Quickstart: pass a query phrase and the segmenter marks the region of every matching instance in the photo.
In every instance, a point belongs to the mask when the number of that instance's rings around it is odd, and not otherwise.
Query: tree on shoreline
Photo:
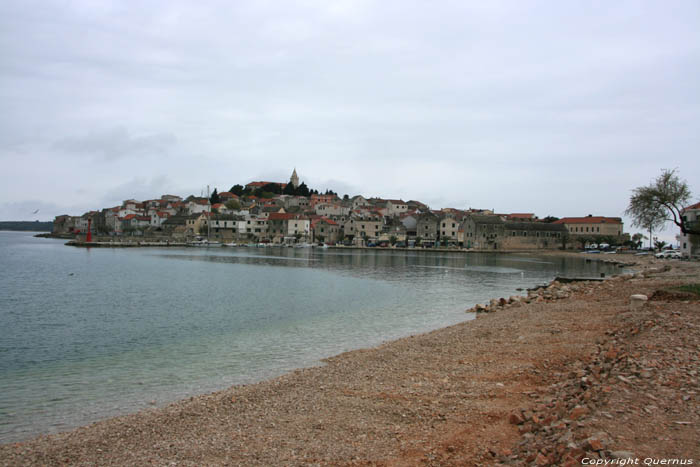
[[[654,180],[650,185],[636,188],[634,190],[625,214],[632,217],[634,225],[650,230],[650,239],[652,229],[660,229],[666,222],[670,221],[677,225],[684,234],[700,234],[700,226],[689,224],[683,215],[683,209],[689,202],[691,198],[691,192],[686,182],[680,179],[673,170],[663,169],[661,175]]]

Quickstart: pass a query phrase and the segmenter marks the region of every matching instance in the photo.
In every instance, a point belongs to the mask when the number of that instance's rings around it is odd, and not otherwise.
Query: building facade
[[[700,235],[694,234],[683,234],[681,231],[680,236],[680,247],[682,256],[687,258],[700,255]],[[690,228],[695,229],[700,228],[700,203],[695,204],[687,207],[681,212],[684,221]]]

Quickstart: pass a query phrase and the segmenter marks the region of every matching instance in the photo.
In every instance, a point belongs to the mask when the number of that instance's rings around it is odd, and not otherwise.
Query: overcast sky
[[[128,198],[147,199],[163,194],[198,195],[208,185],[221,191],[256,179],[287,181],[294,167],[309,187],[351,194],[422,200],[432,207],[491,208],[499,212],[533,212],[540,216],[623,215],[632,188],[649,183],[664,168],[676,168],[700,200],[700,1],[672,1],[415,2],[407,1],[140,1],[4,1],[0,5],[0,220],[51,220],[55,215],[113,206]]]

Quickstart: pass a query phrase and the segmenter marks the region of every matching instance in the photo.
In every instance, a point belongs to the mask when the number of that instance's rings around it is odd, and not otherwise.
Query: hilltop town
[[[230,243],[297,244],[320,243],[352,246],[441,247],[483,250],[550,249],[583,247],[591,243],[622,245],[629,242],[629,235],[624,234],[622,218],[594,216],[539,219],[534,213],[498,213],[488,209],[466,209],[444,208],[435,210],[420,201],[345,195],[341,197],[329,190],[324,193],[309,189],[299,178],[295,169],[287,183],[262,181],[251,182],[244,186],[235,184],[229,191],[219,193],[215,190],[210,197],[164,195],[157,199],[124,201],[121,205],[88,212],[80,216],[60,215],[54,219],[54,235],[85,235],[89,229],[94,238],[114,240],[134,237],[185,242],[204,237],[213,242]]]

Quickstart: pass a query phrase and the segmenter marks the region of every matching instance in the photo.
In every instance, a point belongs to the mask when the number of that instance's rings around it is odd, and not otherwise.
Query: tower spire
[[[294,187],[295,189],[298,188],[299,184],[299,178],[296,172],[296,168],[294,168],[293,172],[290,178],[290,182]]]

